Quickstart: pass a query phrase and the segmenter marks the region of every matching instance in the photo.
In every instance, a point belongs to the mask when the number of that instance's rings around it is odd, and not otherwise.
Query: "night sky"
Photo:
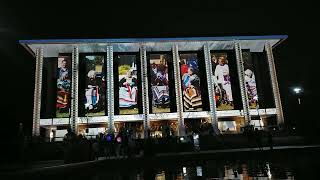
[[[27,1],[5,3],[0,1],[0,55],[2,84],[1,85],[1,134],[12,137],[16,135],[19,122],[23,122],[26,128],[31,132],[32,117],[35,59],[19,44],[17,40],[26,39],[73,38],[112,38],[145,37],[223,36],[234,35],[262,35],[285,34],[290,37],[274,50],[283,105],[287,122],[295,123],[302,132],[311,134],[316,132],[320,125],[316,115],[319,99],[318,71],[319,72],[316,37],[318,30],[316,26],[319,22],[317,18],[317,11],[311,9],[316,5],[305,1],[293,5],[291,1],[262,1],[256,4],[246,3],[236,3],[222,0],[218,2],[211,1],[205,2],[196,1],[192,3],[174,4],[170,1],[161,1],[153,4],[149,2],[145,4],[133,2],[118,1],[118,3],[108,4],[101,1],[87,1],[83,4],[78,1],[76,5],[71,3],[54,1],[43,1],[39,4]],[[289,86],[302,85],[304,89],[304,95],[301,106],[297,107],[297,100],[292,94]]]

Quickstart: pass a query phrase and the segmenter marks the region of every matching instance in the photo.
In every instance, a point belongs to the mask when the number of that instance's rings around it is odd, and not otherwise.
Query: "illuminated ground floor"
[[[165,119],[161,120],[150,120],[150,127],[149,129],[150,137],[157,138],[162,138],[168,136],[178,136],[179,127],[179,121],[176,119]],[[184,124],[185,136],[196,134],[200,134],[205,135],[212,134],[212,126],[211,121],[209,117],[204,117],[200,118],[188,118],[184,119]],[[92,118],[87,118],[88,122],[84,121],[78,124],[78,132],[82,135],[89,139],[93,139],[102,134],[108,133],[108,123],[104,122],[92,122]],[[243,132],[245,124],[245,119],[240,116],[236,117],[222,117],[218,119],[218,128],[221,134],[239,134]],[[114,131],[116,135],[120,130],[130,131],[134,138],[141,139],[145,137],[144,125],[142,120],[132,120],[128,121],[114,121]],[[61,124],[62,122],[60,120],[60,124],[47,124],[41,126],[41,132],[44,137],[48,140],[53,141],[61,141],[66,133],[69,126],[69,124]],[[272,115],[252,116],[251,123],[256,128],[260,130],[268,130],[272,129],[277,128],[276,116],[274,114]],[[51,123],[53,123],[54,119],[51,119]]]

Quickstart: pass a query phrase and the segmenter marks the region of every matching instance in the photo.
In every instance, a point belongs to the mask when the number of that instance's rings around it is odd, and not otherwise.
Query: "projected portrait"
[[[186,111],[201,111],[202,109],[201,91],[200,86],[200,79],[198,73],[199,72],[198,59],[197,54],[180,54],[180,68],[182,84],[184,109]]]
[[[213,70],[214,89],[215,93],[215,98],[217,110],[227,110],[234,109],[233,99],[231,86],[231,82],[229,69],[227,55],[226,53],[212,53],[211,57]]]
[[[95,115],[105,115],[105,83],[104,60],[104,56],[85,56],[84,58],[86,66],[85,67],[86,76],[85,87],[85,100],[84,104],[86,111],[86,115],[90,116]]]
[[[169,90],[168,69],[168,61],[171,57],[165,54],[151,54],[150,57],[150,74],[151,78],[152,100],[152,113],[170,112],[170,101]]]
[[[137,114],[138,112],[137,104],[138,100],[137,68],[136,61],[136,56],[134,55],[119,55],[117,60],[118,62],[119,85],[119,106],[120,114]]]
[[[257,91],[256,80],[254,71],[254,67],[251,56],[250,52],[244,52],[242,53],[244,65],[245,81],[246,86],[247,90],[249,105],[251,109],[253,109],[257,108],[258,102],[258,95]]]
[[[71,58],[68,56],[59,56],[58,58],[58,62],[57,67],[58,65],[57,74],[57,91],[56,110],[56,117],[69,117],[70,100],[71,82],[71,67],[70,69]]]

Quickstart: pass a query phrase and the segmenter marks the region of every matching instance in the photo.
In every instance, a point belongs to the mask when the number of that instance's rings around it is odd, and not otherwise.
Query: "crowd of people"
[[[264,135],[265,131],[259,130],[258,128],[254,128],[254,126],[253,125],[249,125],[245,127],[244,130],[243,134],[247,137],[248,143],[254,147],[256,147],[260,149],[258,150],[263,150],[263,148],[264,142],[263,144]],[[271,131],[266,131],[267,135],[267,144],[270,148],[271,151],[273,148],[273,137]]]
[[[105,158],[118,157],[129,158],[134,156],[140,152],[141,148],[141,143],[136,142],[136,140],[133,136],[132,132],[126,129],[121,129],[117,135],[113,133],[101,133],[93,140],[89,140],[82,135],[77,135],[69,128],[63,140],[64,144],[64,157],[65,163],[69,163],[76,162],[99,159],[97,157],[107,157]]]

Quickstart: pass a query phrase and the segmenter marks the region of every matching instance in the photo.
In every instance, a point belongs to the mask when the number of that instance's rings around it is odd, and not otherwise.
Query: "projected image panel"
[[[250,108],[253,109],[257,108],[258,102],[258,97],[256,81],[255,76],[254,70],[254,66],[252,60],[251,53],[249,52],[244,52],[242,53],[244,65],[245,81],[245,82],[247,89],[248,99]]]
[[[105,115],[105,104],[106,100],[105,95],[106,82],[105,81],[104,60],[104,56],[97,56],[89,55],[91,56],[86,56],[84,57],[85,63],[85,71],[86,75],[85,86],[85,99],[84,97],[85,114],[88,116],[100,116]]]
[[[120,114],[138,114],[138,109],[137,105],[138,99],[138,85],[137,72],[136,55],[119,55],[118,58],[118,63],[119,85],[119,110]]]
[[[196,53],[189,53],[185,54],[180,54],[180,66],[183,94],[183,101],[184,111],[202,111],[202,101],[201,97],[200,80],[198,73],[199,73],[198,58]]]
[[[56,109],[56,117],[60,118],[61,117],[69,117],[70,110],[71,84],[71,57],[69,56],[60,56],[58,57],[58,61],[57,68],[58,66],[57,73],[57,90]]]
[[[230,74],[229,70],[227,53],[212,53],[211,55],[213,75],[215,98],[217,110],[230,110],[234,109],[233,99],[231,85],[231,81]]]
[[[170,100],[169,89],[168,68],[168,62],[170,57],[170,59],[172,58],[168,55],[164,54],[151,54],[150,57],[150,73],[151,79],[152,101],[152,113],[155,113],[170,112]]]

